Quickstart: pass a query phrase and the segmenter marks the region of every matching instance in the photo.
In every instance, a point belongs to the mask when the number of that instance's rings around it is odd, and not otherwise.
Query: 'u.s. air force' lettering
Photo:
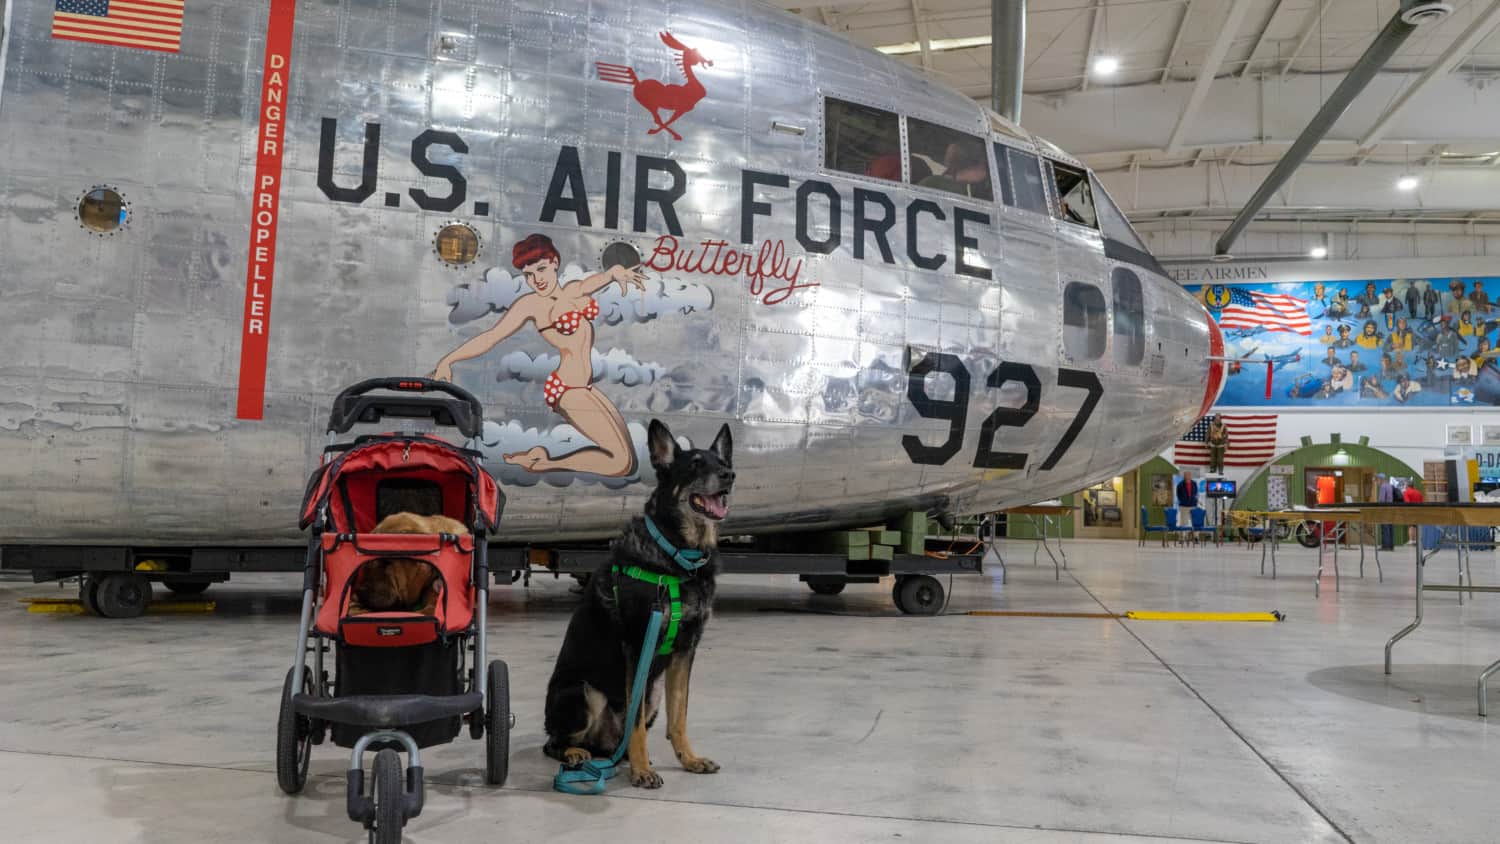
[[[927,445],[915,434],[902,437],[902,445],[912,463],[927,465],[945,465],[963,448],[971,393],[971,374],[961,359],[952,354],[928,351],[908,368],[907,396],[922,418],[947,420],[950,424],[949,435],[941,444]],[[1033,366],[1015,362],[1001,362],[989,375],[985,383],[988,389],[999,390],[1008,382],[1018,382],[1026,388],[1026,399],[1017,407],[996,407],[983,421],[972,465],[977,468],[1022,470],[1029,456],[1023,452],[996,451],[994,447],[1000,427],[1024,427],[1040,410],[1043,388]],[[1086,397],[1058,443],[1038,467],[1042,470],[1052,470],[1071,447],[1105,392],[1096,374],[1086,370],[1059,369],[1058,386],[1087,390]],[[945,400],[932,398],[926,387],[927,376],[937,373],[949,376],[954,381],[954,398]],[[908,359],[914,358],[918,350],[908,348]]]
[[[959,205],[945,207],[926,198],[910,199],[900,211],[890,193],[868,187],[847,188],[817,179],[802,180],[794,189],[788,175],[745,169],[741,171],[739,243],[754,246],[758,220],[775,221],[792,204],[797,242],[805,254],[830,254],[841,247],[847,234],[851,255],[861,261],[873,254],[886,265],[899,263],[891,242],[891,230],[903,225],[906,263],[923,270],[939,270],[951,265],[953,273],[989,280],[992,275],[979,253],[978,232],[993,223],[989,214]],[[602,186],[585,172],[577,146],[562,146],[559,151],[538,216],[540,223],[572,222],[582,228],[622,229],[624,152],[607,151]],[[629,231],[646,234],[653,206],[667,232],[657,244],[659,262],[665,249],[675,262],[684,234],[675,205],[688,191],[688,175],[676,160],[639,154],[632,160],[634,193],[629,200]],[[411,162],[420,174],[449,182],[447,194],[435,196],[419,188],[409,188],[406,195],[423,211],[457,212],[470,195],[468,181],[457,166],[431,160],[432,147],[449,149],[448,160],[468,152],[468,144],[455,132],[428,129],[411,141]],[[361,204],[378,192],[381,124],[365,123],[359,185],[339,185],[334,178],[338,120],[322,118],[317,182],[324,195],[337,202]],[[922,241],[923,219],[945,225],[952,236],[933,243]],[[602,193],[605,204],[602,222],[595,219],[589,201]],[[491,203],[482,199],[472,205],[475,216],[488,216]],[[385,193],[385,206],[399,208],[404,198],[400,193]],[[718,241],[709,239],[690,248],[712,249]],[[847,226],[843,218],[847,192],[851,211]]]

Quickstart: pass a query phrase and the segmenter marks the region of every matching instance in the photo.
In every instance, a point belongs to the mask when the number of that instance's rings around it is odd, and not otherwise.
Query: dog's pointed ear
[[[725,422],[722,426],[710,448],[726,466],[732,466],[732,437],[729,425]]]
[[[654,419],[650,422],[648,433],[648,443],[651,463],[658,471],[665,471],[670,468],[680,448],[669,429],[658,420]]]

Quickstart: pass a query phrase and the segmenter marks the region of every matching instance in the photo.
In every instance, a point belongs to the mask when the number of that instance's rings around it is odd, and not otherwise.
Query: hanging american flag
[[[180,49],[185,0],[55,0],[52,34],[53,38],[177,53]]]
[[[1306,306],[1307,300],[1285,294],[1272,294],[1230,287],[1229,302],[1222,309],[1218,318],[1219,326],[1224,329],[1258,329],[1289,332],[1311,337],[1312,329]]]
[[[1256,468],[1266,463],[1274,456],[1277,425],[1277,415],[1249,415],[1221,414],[1229,434],[1224,463],[1225,467]],[[1199,420],[1187,434],[1174,445],[1173,462],[1179,465],[1209,466],[1209,451],[1207,439],[1212,416],[1205,416]]]

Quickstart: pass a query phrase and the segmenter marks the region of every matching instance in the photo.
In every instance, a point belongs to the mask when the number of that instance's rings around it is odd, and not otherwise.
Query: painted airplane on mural
[[[333,4],[276,0],[137,4],[7,0],[0,68],[0,338],[0,543],[173,546],[295,543],[300,486],[319,457],[328,403],[342,387],[367,377],[430,374],[465,387],[483,400],[487,421],[476,445],[509,494],[503,540],[606,537],[649,493],[644,427],[655,417],[698,442],[730,423],[740,481],[725,528],[732,533],[856,526],[914,509],[963,514],[1040,501],[1115,475],[1164,450],[1212,404],[1224,379],[1221,338],[1202,305],[1168,279],[1092,174],[1076,158],[902,64],[766,5],[708,0],[688,6],[640,0],[595,0],[583,12],[546,2]]]

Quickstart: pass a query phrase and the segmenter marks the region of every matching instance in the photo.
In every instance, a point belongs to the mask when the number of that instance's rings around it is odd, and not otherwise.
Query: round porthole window
[[[462,267],[473,263],[479,255],[481,242],[478,232],[470,225],[463,223],[450,223],[440,229],[434,238],[434,252],[442,262],[452,267]]]
[[[112,234],[126,224],[130,213],[130,204],[112,187],[98,186],[85,193],[78,202],[77,213],[81,225],[90,231],[101,234]]]

